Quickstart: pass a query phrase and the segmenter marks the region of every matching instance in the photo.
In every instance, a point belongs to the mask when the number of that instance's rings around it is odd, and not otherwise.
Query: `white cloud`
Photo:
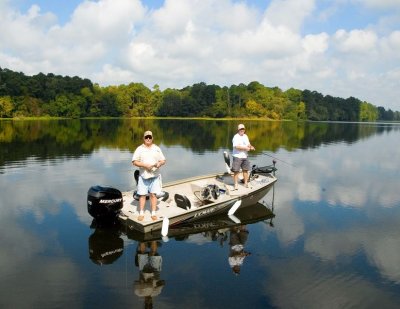
[[[377,36],[373,31],[354,30],[347,32],[343,30],[338,30],[335,34],[333,38],[337,45],[339,51],[349,53],[356,53],[356,54],[360,53],[369,54],[370,52],[375,50],[377,41]]]
[[[375,9],[400,9],[400,2],[397,0],[356,0],[361,4],[366,6],[367,7]]]
[[[178,88],[202,81],[223,86],[257,80],[267,86],[277,86],[285,90],[290,87],[313,90],[340,97],[354,96],[377,105],[399,110],[400,89],[398,82],[400,40],[399,17],[395,14],[399,6],[397,1],[366,1],[344,2],[348,5],[359,5],[359,9],[382,8],[376,19],[372,19],[356,29],[348,29],[338,24],[332,36],[325,32],[303,33],[305,23],[321,22],[321,13],[328,23],[336,11],[334,3],[328,8],[318,8],[316,0],[272,0],[265,10],[250,5],[246,1],[216,0],[199,1],[167,0],[158,9],[148,9],[145,1],[133,0],[100,0],[96,1],[83,1],[73,12],[66,24],[59,24],[56,12],[44,12],[37,4],[24,12],[13,7],[13,2],[3,2],[0,14],[0,27],[8,30],[0,32],[0,66],[30,74],[41,72],[85,77],[102,85],[141,82],[150,87],[157,83],[163,89],[170,87]],[[322,9],[331,11],[326,15]]]
[[[389,58],[389,59],[393,59],[400,58],[400,52],[399,54],[400,48],[400,29],[399,31],[395,31],[391,33],[386,37],[382,38],[380,43],[382,51],[382,54]]]
[[[71,33],[75,39],[83,39],[91,41],[101,40],[110,43],[117,43],[124,42],[129,36],[134,29],[134,25],[140,23],[145,16],[145,9],[140,1],[136,0],[103,0],[96,2],[84,2],[76,9],[71,18],[71,22],[65,26],[65,29]]]
[[[322,33],[318,35],[307,35],[305,36],[303,41],[302,42],[303,47],[305,52],[307,52],[310,54],[317,54],[324,53],[328,48],[328,41],[329,37],[326,33]]]
[[[273,0],[266,11],[265,18],[275,26],[283,26],[295,32],[298,32],[304,22],[305,18],[309,17],[313,11],[315,7],[315,0]]]

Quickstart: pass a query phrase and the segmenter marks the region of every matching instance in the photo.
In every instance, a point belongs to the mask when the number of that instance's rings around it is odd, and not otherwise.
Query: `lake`
[[[400,123],[345,123],[245,121],[248,136],[256,149],[249,157],[253,165],[264,166],[276,160],[278,181],[262,200],[251,209],[237,213],[240,225],[223,216],[202,223],[175,237],[148,241],[118,225],[106,226],[96,223],[87,212],[86,200],[88,189],[95,184],[109,185],[125,192],[135,187],[131,162],[133,151],[140,144],[144,130],[152,129],[156,143],[162,148],[168,162],[161,170],[165,182],[198,175],[225,171],[223,152],[232,148],[231,141],[239,121],[130,119],[126,120],[80,120],[0,121],[0,308],[7,308],[243,308],[400,308]],[[142,264],[151,255],[152,267]]]

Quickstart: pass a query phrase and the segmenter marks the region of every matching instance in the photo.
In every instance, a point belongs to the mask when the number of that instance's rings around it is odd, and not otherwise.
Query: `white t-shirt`
[[[153,144],[149,148],[142,143],[135,151],[132,157],[132,162],[137,161],[143,162],[143,163],[152,165],[156,163],[161,160],[166,160],[161,150],[158,146]],[[160,174],[159,169],[153,169],[151,172],[146,169],[141,167],[139,169],[141,176],[145,179],[156,177]]]
[[[232,140],[233,148],[232,156],[244,159],[248,157],[248,152],[244,150],[239,150],[235,147],[240,146],[249,146],[250,144],[250,142],[248,136],[245,134],[241,135],[238,133],[236,134],[235,134]]]

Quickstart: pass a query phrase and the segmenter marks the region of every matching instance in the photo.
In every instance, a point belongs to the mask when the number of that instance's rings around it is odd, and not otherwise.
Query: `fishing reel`
[[[218,198],[220,194],[220,190],[218,186],[216,185],[211,184],[202,188],[200,192],[200,196],[202,201],[209,200],[214,199],[214,200],[218,199]]]

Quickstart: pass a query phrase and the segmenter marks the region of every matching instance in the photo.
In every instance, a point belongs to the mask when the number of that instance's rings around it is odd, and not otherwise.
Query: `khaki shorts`
[[[234,172],[239,172],[241,168],[243,172],[244,171],[249,171],[251,166],[250,165],[250,160],[249,162],[248,158],[241,158],[233,157],[232,168],[230,169]]]

